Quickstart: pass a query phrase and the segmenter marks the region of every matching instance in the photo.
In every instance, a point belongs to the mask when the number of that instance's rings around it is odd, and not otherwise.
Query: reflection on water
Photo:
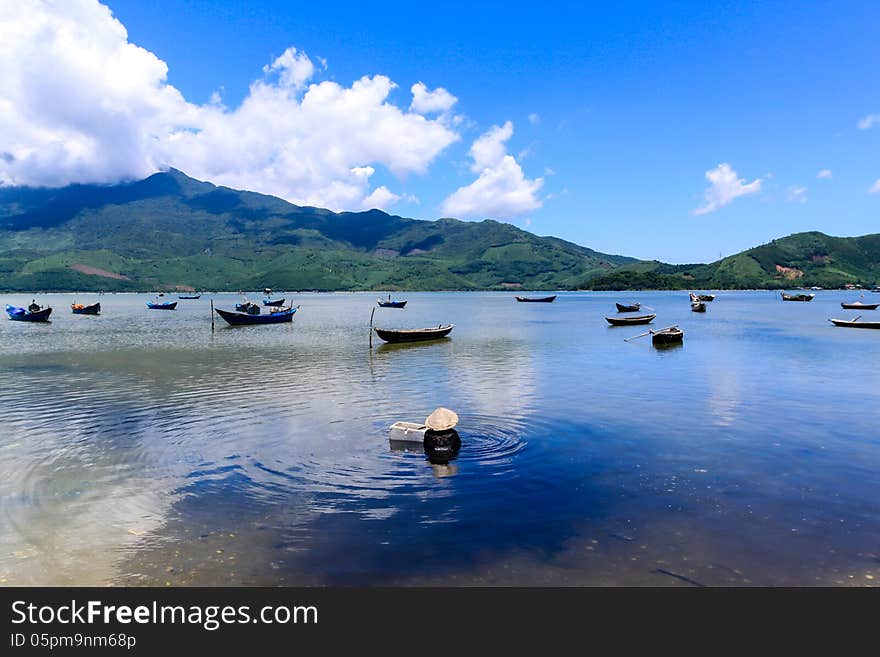
[[[292,325],[210,329],[210,297],[180,303],[178,312],[150,313],[137,295],[105,295],[101,318],[65,315],[71,295],[43,296],[59,313],[49,326],[0,321],[0,501],[0,584],[672,584],[870,584],[880,577],[880,440],[876,431],[880,374],[851,364],[877,361],[880,335],[831,327],[824,319],[840,315],[841,294],[824,292],[811,304],[781,304],[770,293],[720,293],[705,315],[691,314],[686,293],[642,293],[637,300],[656,309],[661,327],[677,322],[685,331],[685,345],[658,351],[648,338],[624,343],[645,327],[607,328],[604,318],[616,299],[612,293],[563,293],[553,305],[516,304],[508,294],[411,293],[406,310],[377,311],[376,324],[412,327],[456,323],[451,339],[421,344],[368,346],[372,294],[297,294],[301,308]],[[388,426],[396,420],[420,421],[439,405],[458,411],[461,448],[448,450],[388,444]],[[236,295],[216,295],[216,306],[232,306]]]

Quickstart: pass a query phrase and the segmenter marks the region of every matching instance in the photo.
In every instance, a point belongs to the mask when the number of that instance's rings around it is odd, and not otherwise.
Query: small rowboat
[[[75,303],[71,305],[71,310],[73,314],[88,315],[99,315],[101,311],[101,303],[96,303],[91,305],[77,304]]]
[[[845,302],[841,303],[841,307],[845,309],[864,310],[875,310],[880,307],[880,303],[876,304],[868,304],[858,301],[857,302],[847,303]]]
[[[679,344],[683,342],[683,331],[676,326],[667,328],[657,331],[651,331],[653,345],[660,346]]]
[[[439,326],[435,328],[412,329],[398,330],[374,328],[377,335],[384,341],[390,343],[417,342],[441,339],[446,337],[453,329],[455,325],[450,324],[443,326]]]
[[[530,297],[516,296],[515,299],[519,302],[544,303],[551,303],[556,299],[556,295],[545,297]]]
[[[148,309],[161,310],[175,310],[178,302],[146,302]]]
[[[50,307],[31,310],[12,306],[7,304],[5,308],[10,320],[16,321],[37,322],[47,322],[52,312],[52,308]]]
[[[649,315],[644,315],[629,317],[606,317],[605,319],[613,326],[622,326],[646,324],[651,322],[656,316],[656,314],[647,314]]]
[[[400,301],[393,301],[389,300],[385,301],[378,299],[377,302],[380,307],[387,308],[404,308],[407,302],[406,300]]]
[[[705,302],[701,301],[692,301],[691,304],[691,309],[693,312],[706,313],[706,307]]]
[[[263,298],[263,305],[267,307],[280,307],[284,305],[286,299],[282,298],[273,300],[274,299]]]
[[[860,322],[857,318],[852,320],[832,319],[828,320],[836,326],[857,328],[874,329],[880,329],[880,321],[872,321]]]
[[[714,301],[715,297],[715,295],[707,294],[703,294],[701,295],[697,295],[697,299],[700,301],[706,302],[710,302]]]
[[[803,294],[789,295],[782,292],[782,298],[784,301],[807,302],[812,301],[815,296],[814,294]]]
[[[236,312],[223,310],[219,308],[215,309],[219,316],[231,325],[236,326],[246,325],[273,324],[292,322],[293,316],[300,306],[278,310],[274,310],[268,314],[255,314],[244,312]]]
[[[629,305],[621,304],[616,302],[617,311],[621,313],[628,312],[638,312],[640,309],[640,303],[637,303]]]
[[[180,295],[179,294],[178,299],[183,300],[195,300],[200,299],[201,295]]]

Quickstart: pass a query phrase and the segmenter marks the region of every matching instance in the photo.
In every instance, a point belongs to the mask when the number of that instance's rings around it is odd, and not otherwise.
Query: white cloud
[[[880,114],[869,114],[857,122],[858,128],[862,130],[866,130],[871,128],[876,125],[880,125]]]
[[[743,179],[738,178],[736,173],[728,163],[721,163],[717,167],[706,172],[705,177],[710,183],[704,194],[705,203],[691,212],[695,215],[702,215],[710,213],[728,204],[738,197],[759,192],[763,181],[759,178],[749,183],[745,183]]]
[[[788,201],[793,202],[805,203],[807,200],[807,195],[808,187],[793,185],[788,188],[788,193],[787,197]]]
[[[280,196],[296,203],[342,209],[359,209],[370,203],[387,206],[400,196],[383,187],[371,189],[370,176],[382,165],[398,177],[425,172],[440,153],[460,137],[443,117],[430,119],[387,100],[396,84],[383,75],[365,75],[347,87],[332,81],[312,82],[318,69],[306,54],[290,47],[263,70],[265,77],[253,83],[241,105],[226,109],[217,92],[206,105],[192,103],[167,82],[168,66],[156,55],[129,42],[125,27],[97,0],[45,0],[41,2],[0,2],[0,185],[60,186],[73,182],[113,182],[144,177],[169,165],[216,183]]]
[[[535,125],[539,123],[540,121],[540,115],[536,113],[532,113],[528,115],[528,120],[530,124]]]
[[[418,82],[411,87],[413,99],[409,109],[420,114],[426,114],[438,112],[446,112],[452,108],[457,101],[457,98],[442,87],[438,87],[434,91],[430,91],[423,82]]]
[[[816,178],[819,179],[830,179],[834,176],[830,169],[822,169],[817,173]]]
[[[543,184],[543,178],[527,179],[521,167],[514,157],[506,152],[506,141],[513,135],[513,124],[509,121],[502,126],[494,126],[474,141],[469,152],[473,161],[471,170],[479,175],[474,182],[457,190],[443,201],[443,210],[446,215],[465,218],[488,217],[499,219],[509,219],[541,207],[542,203],[537,194]]]
[[[873,194],[876,193],[880,193],[880,179],[877,179],[873,184],[869,190],[869,193]]]

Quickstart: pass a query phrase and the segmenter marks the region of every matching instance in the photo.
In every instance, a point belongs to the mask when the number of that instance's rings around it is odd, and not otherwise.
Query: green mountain
[[[600,290],[629,289],[692,289],[696,288],[731,289],[769,288],[776,289],[810,286],[837,288],[849,283],[872,286],[880,284],[880,233],[858,237],[832,237],[819,232],[806,232],[794,234],[725,258],[711,264],[671,265],[655,262],[637,262],[582,282],[584,288]]]
[[[449,219],[426,221],[409,219],[377,211],[335,213],[324,209],[297,206],[275,197],[230,189],[192,179],[175,169],[134,182],[109,186],[74,185],[58,189],[0,188],[0,290],[105,290],[202,289],[231,290],[256,288],[342,290],[383,289],[574,289],[591,279],[637,261],[631,258],[603,254],[556,238],[539,237],[510,225],[493,221],[465,222]]]

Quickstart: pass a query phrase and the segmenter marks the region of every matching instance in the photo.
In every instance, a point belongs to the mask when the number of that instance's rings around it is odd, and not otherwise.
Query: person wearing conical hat
[[[455,412],[447,408],[439,407],[432,412],[425,421],[425,425],[431,430],[439,432],[447,431],[454,428],[457,424],[459,419]]]

